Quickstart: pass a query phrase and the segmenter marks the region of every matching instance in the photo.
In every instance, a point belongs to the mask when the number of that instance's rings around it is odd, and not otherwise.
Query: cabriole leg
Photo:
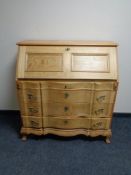
[[[22,141],[26,141],[27,139],[27,135],[22,135],[22,139],[21,137]]]

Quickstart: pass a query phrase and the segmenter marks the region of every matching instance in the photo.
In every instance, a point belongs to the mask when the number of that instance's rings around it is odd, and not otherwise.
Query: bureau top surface
[[[67,46],[65,45],[72,46],[103,46],[114,47],[118,46],[118,44],[114,42],[110,41],[93,41],[81,40],[83,41],[79,40],[72,40],[74,41],[68,40],[26,40],[24,41],[18,42],[17,45],[22,46],[61,46],[59,45],[63,46]]]

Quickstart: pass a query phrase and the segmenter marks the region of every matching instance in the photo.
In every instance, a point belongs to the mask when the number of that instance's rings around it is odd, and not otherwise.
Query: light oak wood
[[[83,46],[85,47],[76,46],[68,47],[70,48],[63,46],[20,46],[20,52],[18,65],[17,72],[17,78],[34,79],[48,79],[46,78],[53,79],[109,79],[109,80],[113,79],[117,79],[117,62],[115,58],[116,56],[116,48],[114,47],[91,47]]]
[[[21,134],[23,135],[22,139],[25,140],[29,134],[43,135],[48,134],[54,134],[62,136],[74,136],[80,134],[93,137],[101,135],[105,137],[106,144],[110,142],[111,132],[112,117],[118,85],[117,54],[117,44],[112,42],[74,41],[25,41],[18,43],[19,49],[17,64],[17,70],[16,77],[18,98],[20,105],[22,123]]]
[[[40,135],[53,134],[66,137],[74,136],[83,134],[84,135],[94,137],[99,136],[103,136],[107,138],[110,138],[112,134],[111,130],[110,129],[108,130],[96,130],[80,129],[65,129],[67,130],[61,129],[61,130],[59,129],[51,128],[35,129],[35,130],[32,128],[26,128],[22,127],[20,132],[21,132],[22,135],[27,135],[31,134]]]
[[[23,46],[27,45],[25,46],[44,46],[42,45],[49,46],[63,46],[67,45],[68,46],[73,46],[71,45],[76,46],[76,45],[80,46],[101,46],[103,47],[108,46],[112,47],[113,45],[114,47],[118,46],[118,44],[112,41],[94,41],[78,40],[73,40],[75,41],[67,40],[63,41],[57,40],[26,40],[24,41],[18,42],[17,45]]]

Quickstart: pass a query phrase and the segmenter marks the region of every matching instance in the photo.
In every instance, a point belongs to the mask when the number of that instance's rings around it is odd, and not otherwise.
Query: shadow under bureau
[[[17,70],[16,77],[18,97],[20,107],[22,123],[21,133],[23,138],[21,139],[26,140],[28,134],[42,135],[49,134],[54,134],[62,136],[74,136],[80,134],[93,137],[101,135],[105,137],[107,143],[110,143],[112,118],[118,84],[117,61],[117,45],[112,42],[65,41],[24,41],[18,43],[19,48],[17,64]]]

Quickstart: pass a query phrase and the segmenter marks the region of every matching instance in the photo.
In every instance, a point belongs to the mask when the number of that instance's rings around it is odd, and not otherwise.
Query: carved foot
[[[21,141],[26,141],[27,140],[27,136],[25,135],[23,135],[21,139],[23,140]]]
[[[105,141],[108,145],[109,144],[111,143],[110,138],[111,137],[107,136]]]

